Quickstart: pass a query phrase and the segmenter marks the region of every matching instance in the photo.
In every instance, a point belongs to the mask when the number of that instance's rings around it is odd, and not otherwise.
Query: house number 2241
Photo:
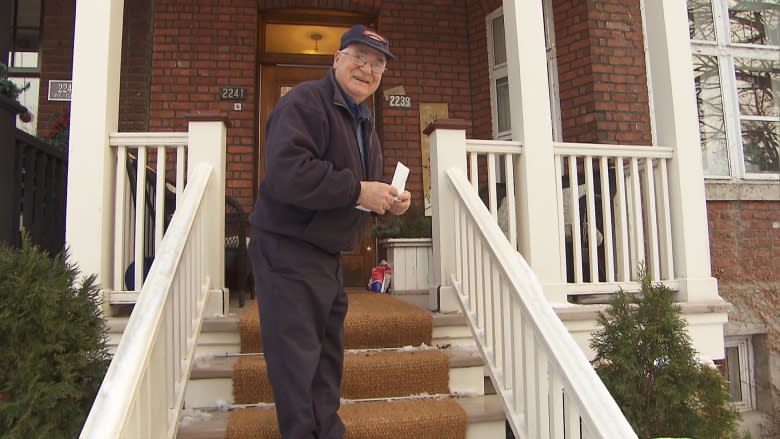
[[[402,108],[409,109],[412,107],[411,102],[411,98],[406,95],[389,95],[389,107],[394,108]]]

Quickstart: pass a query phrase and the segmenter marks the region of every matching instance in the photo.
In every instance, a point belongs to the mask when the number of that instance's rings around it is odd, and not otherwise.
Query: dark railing
[[[4,99],[0,101],[0,240],[18,248],[21,243],[21,228],[27,229],[34,244],[51,254],[57,254],[63,249],[65,238],[65,223],[67,160],[65,151],[25,132],[15,128],[15,118],[20,111],[17,103]]]

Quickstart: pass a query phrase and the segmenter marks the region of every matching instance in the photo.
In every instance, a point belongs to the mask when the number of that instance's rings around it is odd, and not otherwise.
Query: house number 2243
[[[409,109],[412,107],[411,102],[411,98],[406,95],[389,95],[389,107],[394,108],[402,108]]]

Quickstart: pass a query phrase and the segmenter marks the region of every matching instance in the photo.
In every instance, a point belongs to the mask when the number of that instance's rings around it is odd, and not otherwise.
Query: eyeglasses
[[[357,67],[361,68],[367,64],[368,64],[373,72],[377,74],[383,74],[386,70],[386,62],[378,60],[373,61],[369,61],[367,57],[363,55],[355,55],[343,50],[338,53],[350,56],[353,60]]]

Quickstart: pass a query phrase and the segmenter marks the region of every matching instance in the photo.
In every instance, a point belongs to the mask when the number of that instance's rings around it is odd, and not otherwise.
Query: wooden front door
[[[261,181],[265,173],[264,166],[265,138],[265,123],[271,111],[280,98],[295,85],[306,80],[319,79],[326,75],[330,65],[326,66],[299,67],[279,66],[263,66],[261,73],[261,96],[259,142],[259,162],[258,176]],[[371,216],[371,222],[358,246],[351,251],[343,253],[342,258],[345,287],[365,287],[370,277],[371,268],[376,264],[376,250],[375,239],[371,236],[370,227],[376,220]]]

